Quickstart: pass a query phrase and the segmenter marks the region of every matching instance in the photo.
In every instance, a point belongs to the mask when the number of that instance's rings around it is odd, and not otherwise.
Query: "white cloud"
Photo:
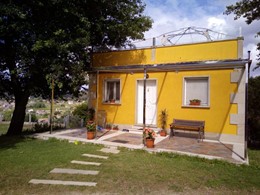
[[[216,31],[223,32],[223,29],[226,25],[226,21],[224,19],[213,17],[209,17],[207,21],[208,25],[207,23],[207,28],[211,29]]]
[[[252,67],[255,67],[258,52],[256,50],[256,44],[260,42],[260,38],[256,38],[255,34],[259,31],[260,21],[256,21],[249,25],[246,24],[244,17],[234,21],[234,15],[223,15],[227,5],[235,4],[236,0],[190,0],[144,0],[146,7],[145,14],[151,17],[154,21],[152,29],[145,33],[145,38],[148,39],[147,44],[151,45],[152,41],[148,38],[156,37],[164,33],[178,30],[185,27],[195,26],[198,27],[208,28],[215,31],[220,32],[231,35],[233,37],[239,37],[241,32],[244,39],[244,58],[247,58],[247,51],[250,50],[251,52],[251,58],[253,61]],[[251,72],[251,75],[260,75],[260,68],[259,70]]]

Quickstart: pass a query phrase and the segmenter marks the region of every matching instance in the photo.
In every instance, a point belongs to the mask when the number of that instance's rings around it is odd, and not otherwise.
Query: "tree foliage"
[[[237,2],[233,5],[227,6],[226,9],[225,14],[229,14],[234,13],[235,15],[235,20],[241,17],[246,18],[246,22],[247,24],[251,24],[253,21],[258,20],[260,19],[260,0],[242,0]],[[258,43],[257,46],[257,50],[259,50],[260,52],[260,43]],[[257,68],[256,66],[255,69],[260,67],[260,62],[258,62],[257,64]],[[257,31],[257,36],[260,36],[260,30],[258,33]],[[258,60],[260,60],[260,53],[258,56]]]
[[[249,99],[248,104],[249,119],[250,131],[250,139],[253,140],[260,140],[260,98],[259,100],[260,94],[260,76],[257,77],[249,79],[248,92]]]
[[[0,97],[10,100],[15,99],[15,108],[8,132],[9,135],[18,134],[21,132],[25,115],[25,109],[30,95],[36,96],[50,97],[50,86],[51,80],[55,80],[55,96],[62,96],[68,93],[76,95],[79,91],[80,86],[86,83],[86,71],[90,62],[90,54],[92,46],[113,46],[117,47],[124,46],[131,39],[140,39],[144,37],[143,32],[147,30],[151,27],[151,19],[143,14],[145,6],[141,0],[115,0],[111,1],[101,0],[37,0],[33,1],[29,0],[1,0],[0,6]]]

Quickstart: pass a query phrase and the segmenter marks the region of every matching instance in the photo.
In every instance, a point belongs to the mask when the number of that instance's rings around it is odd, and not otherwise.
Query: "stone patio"
[[[42,138],[47,139],[50,137],[55,137],[59,139],[66,139],[71,141],[92,142],[90,143],[103,144],[109,146],[115,146],[131,148],[136,149],[145,149],[154,152],[173,152],[193,156],[197,156],[210,159],[220,159],[228,161],[234,163],[248,163],[234,153],[234,144],[228,143],[222,143],[217,141],[209,140],[205,140],[202,142],[198,142],[197,137],[190,134],[177,133],[174,137],[170,138],[168,137],[170,136],[162,137],[158,134],[155,140],[155,148],[151,149],[147,149],[143,144],[142,135],[142,130],[135,130],[127,132],[119,130],[118,131],[114,130],[107,131],[107,130],[102,131],[98,131],[96,139],[92,140],[86,140],[86,130],[84,127],[83,129],[65,130],[52,133],[54,134],[45,133],[38,135]]]

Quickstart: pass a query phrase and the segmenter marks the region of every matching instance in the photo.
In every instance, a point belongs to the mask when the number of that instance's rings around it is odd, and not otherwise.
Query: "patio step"
[[[108,159],[108,156],[95,155],[91,154],[82,154],[82,156],[94,158],[107,159]]]
[[[80,186],[96,186],[97,183],[93,182],[84,182],[74,181],[70,181],[54,180],[45,180],[37,179],[33,179],[29,181],[29,183],[34,184],[43,184],[58,185],[65,185]]]
[[[99,171],[85,170],[71,169],[55,168],[51,171],[49,172],[52,173],[57,173],[72,174],[76,174],[91,175],[96,175],[100,172]]]
[[[71,163],[76,164],[87,165],[91,165],[100,166],[101,164],[102,163],[92,162],[81,161],[80,161],[75,160],[71,161]]]

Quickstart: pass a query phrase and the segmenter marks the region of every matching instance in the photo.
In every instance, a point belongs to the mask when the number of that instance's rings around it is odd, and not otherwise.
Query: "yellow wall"
[[[216,60],[237,59],[239,54],[238,49],[238,43],[239,39],[233,39],[235,40],[230,40],[200,43],[192,44],[178,45],[174,46],[143,49],[136,50],[118,51],[99,53],[95,53],[93,56],[93,67],[102,66],[116,66],[133,65],[156,64],[167,63],[190,62],[195,61]]]
[[[165,72],[149,73],[149,79],[157,79],[157,96],[158,100],[157,111],[157,124],[159,128],[159,115],[161,110],[166,108],[169,115],[167,123],[170,124],[173,118],[196,120],[205,120],[205,131],[215,133],[236,135],[237,131],[237,125],[230,125],[230,114],[237,114],[238,111],[237,104],[230,104],[230,94],[237,92],[237,83],[230,83],[232,69],[226,69],[222,70],[205,70],[170,72]],[[242,45],[241,39],[219,41],[191,44],[136,50],[107,52],[101,53],[94,53],[92,66],[96,67],[115,66],[134,65],[157,64],[213,60],[220,60],[237,59],[241,57]],[[107,123],[133,125],[136,123],[136,94],[137,80],[143,79],[143,73],[134,73],[133,75],[125,73],[99,73],[98,110],[107,110]],[[183,92],[183,78],[190,76],[208,76],[210,87],[210,106],[207,108],[194,108],[182,106]],[[120,78],[121,82],[121,104],[106,104],[102,102],[103,88],[104,79],[110,78]],[[91,91],[95,91],[96,86],[90,86]],[[92,100],[92,105],[96,105],[96,100]]]
[[[149,73],[149,79],[157,79],[157,96],[158,100],[157,111],[158,109],[157,118],[159,120],[159,112],[166,107],[169,115],[167,123],[169,124],[173,118],[196,120],[205,120],[205,131],[209,132],[231,134],[236,134],[237,126],[229,124],[229,117],[231,113],[237,113],[237,108],[236,104],[230,104],[230,94],[237,91],[237,84],[230,83],[230,73],[234,70],[209,70],[205,71],[187,71],[173,72]],[[115,124],[129,124],[134,125],[136,121],[135,117],[136,115],[136,83],[138,79],[143,79],[143,73],[127,74],[122,74],[116,73],[112,74],[104,73],[99,74],[99,89],[98,110],[106,110],[107,114],[107,122]],[[210,104],[209,108],[194,108],[182,107],[183,89],[183,78],[187,76],[208,76],[210,81]],[[103,85],[103,80],[110,78],[121,78],[121,104],[106,104],[102,103]],[[156,122],[159,126],[159,121]]]

